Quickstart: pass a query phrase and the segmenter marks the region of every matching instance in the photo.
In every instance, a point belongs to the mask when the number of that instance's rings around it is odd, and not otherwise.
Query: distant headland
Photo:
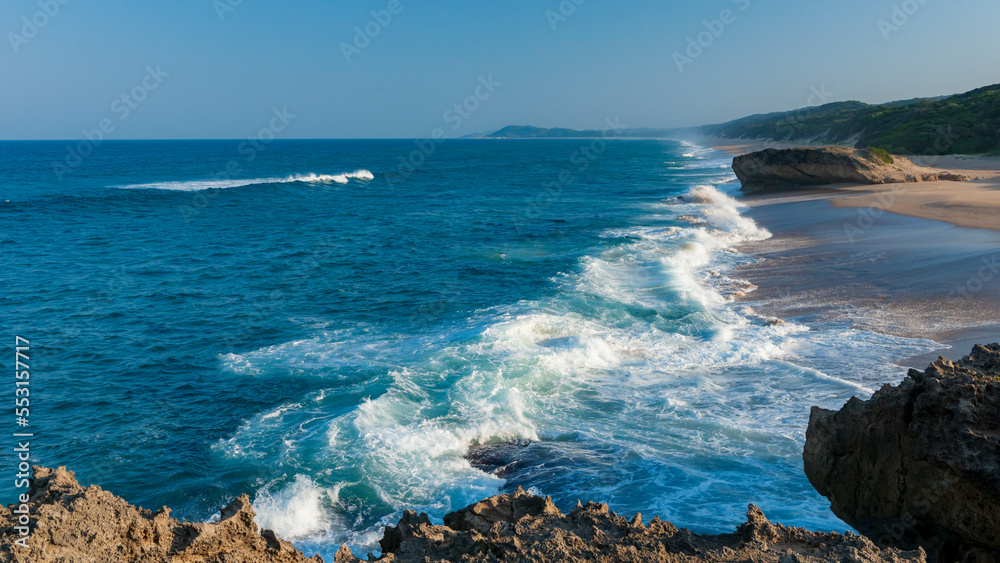
[[[695,140],[705,137],[739,140],[850,146],[857,148],[878,147],[894,154],[977,154],[1000,155],[1000,83],[951,96],[912,99],[881,104],[871,104],[855,101],[837,102],[774,113],[754,115],[720,124],[675,129],[635,128],[624,129],[616,137],[642,139],[678,139]],[[607,136],[604,130],[576,130],[564,128],[543,128],[531,126],[507,126],[493,133],[479,137],[493,139],[541,139],[590,138]]]

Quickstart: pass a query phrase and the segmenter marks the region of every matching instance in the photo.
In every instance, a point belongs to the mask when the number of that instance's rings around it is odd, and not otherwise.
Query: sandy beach
[[[908,156],[916,165],[957,173],[971,178],[966,182],[932,182],[874,185],[844,184],[749,196],[744,200],[751,206],[767,205],[782,201],[829,200],[835,207],[863,208],[946,222],[962,227],[1000,230],[1000,157],[971,156],[960,155],[956,156]],[[802,145],[767,141],[749,141],[714,138],[705,138],[702,142],[711,143],[712,148],[736,156],[770,148],[788,148]]]
[[[870,186],[849,186],[838,191],[844,196],[832,198],[831,202],[837,207],[884,208],[888,211],[914,217],[943,221],[962,227],[1000,230],[1000,173],[992,171],[992,175],[967,182],[932,182],[913,184],[879,186],[874,189]]]
[[[944,345],[941,349],[899,362],[916,368],[941,355],[953,360],[962,357],[973,342],[1000,340],[1000,157],[948,156],[925,160],[912,158],[916,164],[957,172],[974,179],[967,182],[936,182],[877,185],[835,185],[745,196],[740,200],[750,208],[745,213],[774,234],[772,239],[743,245],[741,251],[761,257],[756,263],[743,267],[738,275],[759,287],[742,300],[763,313],[810,324],[830,322],[895,336],[925,338]],[[713,148],[735,154],[762,149],[765,144],[717,143]]]

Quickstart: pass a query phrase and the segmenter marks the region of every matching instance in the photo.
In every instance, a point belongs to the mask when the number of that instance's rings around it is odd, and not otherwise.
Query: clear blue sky
[[[296,117],[277,136],[291,138],[428,137],[435,128],[445,128],[450,136],[495,130],[509,123],[598,129],[607,117],[618,117],[628,126],[669,127],[719,122],[755,113],[807,106],[813,88],[831,93],[830,101],[853,99],[872,102],[960,92],[1000,81],[999,1],[993,0],[836,0],[634,0],[629,2],[562,0],[576,10],[554,28],[546,12],[558,13],[561,0],[478,2],[463,0],[399,0],[402,9],[348,64],[341,43],[354,43],[355,30],[372,21],[371,10],[385,10],[392,0],[341,1],[335,0],[176,0],[171,2],[84,0],[5,0],[0,7],[0,73],[0,139],[75,139],[107,118],[116,124],[111,138],[242,138],[268,126],[274,108],[285,108]],[[716,38],[681,73],[673,56],[727,8],[733,13]],[[500,85],[459,123],[444,111],[476,92],[480,77],[491,76]],[[893,5],[915,10],[895,31],[879,30],[880,19],[891,23]],[[138,86],[143,100],[127,110],[112,103]],[[170,74],[145,81],[156,90],[141,91],[148,67]],[[24,17],[45,25],[24,30]],[[54,17],[43,13],[46,3],[59,7]]]

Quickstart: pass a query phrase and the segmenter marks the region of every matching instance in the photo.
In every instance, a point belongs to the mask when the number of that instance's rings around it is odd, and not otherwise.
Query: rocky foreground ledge
[[[498,495],[446,516],[444,525],[433,525],[426,515],[407,511],[396,526],[387,527],[381,544],[386,562],[460,561],[473,562],[514,561],[548,562],[747,561],[783,563],[828,562],[869,563],[926,561],[924,552],[881,548],[858,534],[822,534],[770,523],[758,508],[750,505],[746,523],[731,534],[702,537],[656,518],[644,525],[638,515],[630,521],[611,512],[606,504],[587,503],[564,515],[549,500],[519,490],[509,495]],[[70,470],[37,467],[28,505],[33,518],[28,550],[14,544],[18,537],[15,506],[0,509],[0,561],[23,563],[322,563],[322,557],[307,557],[269,530],[258,531],[248,497],[242,496],[223,509],[217,523],[189,523],[170,518],[167,507],[154,513],[134,506],[97,486],[81,487]],[[335,563],[360,562],[345,545],[335,556]]]
[[[987,346],[977,345],[970,355],[955,363],[941,358],[924,371],[912,370],[898,387],[885,386],[866,402],[853,397],[839,412],[814,408],[811,414],[804,453],[805,471],[813,486],[831,501],[831,508],[838,517],[883,545],[924,546],[932,561],[981,561],[1000,562],[1000,343]]]
[[[549,499],[528,494],[519,488],[514,494],[496,496],[446,516],[444,526],[431,524],[427,516],[407,512],[396,527],[388,527],[381,543],[387,561],[548,562],[756,562],[795,563],[818,562],[880,562],[927,561],[923,549],[905,552],[892,548],[880,548],[864,537],[849,532],[844,535],[818,533],[771,523],[757,506],[749,505],[746,522],[732,534],[700,536],[655,518],[643,525],[640,514],[628,520],[610,511],[606,504],[580,504],[568,514],[562,514]],[[337,558],[338,562],[359,562],[343,547]]]
[[[324,563],[320,557],[307,558],[289,543],[279,539],[269,530],[259,531],[253,520],[255,515],[247,495],[243,495],[221,510],[221,520],[215,523],[188,523],[169,517],[170,509],[165,507],[155,513],[135,506],[97,486],[81,487],[72,472],[64,468],[52,469],[35,466],[28,504],[31,531],[26,542],[27,549],[16,543],[22,536],[17,528],[19,503],[0,509],[0,561],[23,563],[209,563]]]
[[[769,149],[736,157],[733,162],[733,170],[741,182],[743,191],[752,192],[845,183],[858,184],[878,184],[941,181],[964,181],[970,179],[955,173],[918,166],[906,158],[868,150],[845,147],[823,147],[817,148]]]
[[[866,402],[853,398],[840,412],[812,409],[804,455],[806,474],[819,492],[831,499],[833,512],[867,536],[818,533],[771,523],[757,507],[750,505],[746,522],[733,533],[704,537],[655,518],[645,525],[639,515],[630,521],[610,511],[608,505],[587,503],[563,515],[550,500],[518,491],[488,499],[445,516],[443,525],[434,525],[426,515],[407,511],[396,526],[388,526],[380,543],[385,562],[494,561],[550,562],[741,561],[785,563],[826,562],[851,563],[909,562],[1000,562],[1000,344],[976,346],[970,355],[955,363],[940,358],[924,371],[911,370],[899,387],[885,386]],[[28,548],[19,546],[19,504],[0,509],[0,561],[23,563],[323,563],[319,555],[309,558],[268,530],[258,530],[248,496],[244,495],[223,508],[217,523],[190,523],[171,518],[166,507],[155,513],[132,505],[97,486],[81,487],[70,470],[36,467],[27,506],[30,514]],[[334,563],[352,563],[362,561],[342,545]]]

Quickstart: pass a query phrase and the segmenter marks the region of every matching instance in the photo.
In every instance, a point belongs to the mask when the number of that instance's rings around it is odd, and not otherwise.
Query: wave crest
[[[331,175],[310,173],[293,175],[282,178],[237,179],[198,180],[161,182],[151,183],[110,186],[119,189],[138,189],[176,191],[198,191],[212,189],[224,189],[257,185],[291,183],[298,182],[316,184],[347,184],[352,179],[364,181],[374,180],[374,174],[367,169],[359,169],[354,171]]]

